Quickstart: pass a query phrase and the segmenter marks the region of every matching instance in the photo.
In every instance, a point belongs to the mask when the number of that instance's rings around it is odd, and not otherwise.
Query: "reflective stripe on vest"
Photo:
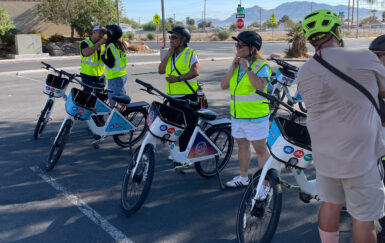
[[[103,61],[99,58],[98,53],[96,50],[95,52],[90,55],[91,56],[85,57],[81,54],[83,53],[80,54],[81,58],[81,68],[80,72],[87,75],[92,76],[99,77],[103,75],[105,69]],[[85,41],[88,45],[90,47],[95,46],[89,38],[87,38],[82,41]],[[100,52],[101,54],[104,50],[104,45],[102,45],[101,48]]]
[[[269,107],[267,103],[267,99],[255,93],[255,89],[251,83],[247,74],[247,72],[245,73],[238,83],[239,66],[234,69],[232,77],[230,79],[230,88],[231,98],[230,102],[231,114],[234,118],[243,119],[254,119],[264,117],[269,115]],[[262,60],[257,60],[252,63],[251,67],[254,73],[258,73],[258,72],[263,66],[268,64]],[[265,94],[267,91],[267,84],[264,89]],[[271,68],[270,73],[271,75]]]
[[[127,61],[126,57],[126,53],[117,48],[116,47],[113,43],[110,43],[107,47],[107,51],[109,47],[115,59],[115,63],[113,67],[111,68],[110,69],[107,65],[106,68],[106,75],[107,79],[112,79],[124,76],[127,72],[126,71],[126,65]],[[105,54],[107,57],[107,52]],[[123,57],[122,55],[123,53]]]
[[[165,77],[169,77],[171,75],[176,76],[180,76],[175,69],[176,67],[181,74],[182,75],[188,73],[190,70],[190,62],[193,54],[197,52],[187,46],[182,52],[178,58],[176,59],[174,64],[175,66],[173,69],[172,66],[172,55],[168,60],[166,67]],[[184,81],[173,83],[166,82],[167,93],[171,95],[180,95],[195,94]],[[194,78],[187,81],[195,92],[198,88],[197,78]]]

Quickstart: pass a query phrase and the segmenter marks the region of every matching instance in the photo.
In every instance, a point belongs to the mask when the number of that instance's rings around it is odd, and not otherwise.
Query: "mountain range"
[[[297,22],[303,19],[303,17],[311,11],[311,2],[305,1],[296,1],[282,4],[278,6],[274,9],[262,9],[261,14],[262,12],[261,18],[262,22],[269,20],[272,13],[275,13],[277,23],[282,16],[287,15],[294,21]],[[247,25],[255,21],[259,22],[260,18],[260,9],[262,8],[256,5],[250,8],[245,8],[245,16],[244,20],[246,25]],[[346,19],[348,15],[348,6],[344,5],[340,5],[334,6],[333,5],[314,3],[313,1],[312,6],[312,10],[321,9],[329,9],[339,14],[339,12],[343,12]],[[224,26],[232,24],[236,21],[236,13],[235,13],[224,20],[214,19],[210,18],[206,18],[206,22],[212,21],[214,26]],[[363,19],[372,15],[371,9],[359,8],[359,19]],[[382,18],[382,11],[377,11],[376,16],[381,20]],[[356,22],[356,7],[354,10],[354,22]],[[201,19],[196,19],[197,23],[201,22]]]

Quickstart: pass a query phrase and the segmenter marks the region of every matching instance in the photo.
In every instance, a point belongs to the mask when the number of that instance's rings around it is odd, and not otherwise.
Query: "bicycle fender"
[[[223,118],[221,119],[217,119],[212,121],[208,121],[206,122],[212,126],[228,125],[232,124],[231,123],[231,121],[227,118]]]

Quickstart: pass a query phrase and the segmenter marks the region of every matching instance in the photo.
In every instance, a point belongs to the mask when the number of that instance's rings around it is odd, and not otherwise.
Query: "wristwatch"
[[[248,66],[247,71],[252,71],[252,69],[253,68],[249,67]]]
[[[177,78],[179,82],[181,81],[181,77],[179,75],[178,78]]]

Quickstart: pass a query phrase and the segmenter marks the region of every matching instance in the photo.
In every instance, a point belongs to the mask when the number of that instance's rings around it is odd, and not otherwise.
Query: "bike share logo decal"
[[[50,90],[51,92],[55,92],[55,88],[51,88]]]
[[[114,129],[114,124],[111,124],[109,127],[109,129]]]
[[[301,158],[304,157],[304,152],[301,150],[297,150],[294,152],[294,156],[297,158]]]
[[[203,154],[205,153],[207,149],[207,145],[205,141],[203,141],[199,142],[196,146],[196,150],[195,150],[198,155]]]
[[[271,137],[274,138],[275,138],[275,133],[273,132],[271,132]]]
[[[168,127],[165,125],[161,125],[160,128],[161,131],[166,131]]]
[[[171,128],[173,127],[167,129],[167,133],[172,134],[175,132],[175,128]]]
[[[182,130],[177,130],[174,135],[176,136],[180,136],[182,134]]]
[[[283,149],[283,151],[287,154],[292,154],[294,152],[294,148],[291,146],[285,146]]]
[[[152,109],[148,115],[146,122],[147,122],[148,126],[152,126],[151,125],[153,122],[155,117],[155,113]]]
[[[175,144],[172,144],[170,147],[171,150],[175,148]]]
[[[50,90],[50,86],[46,86],[45,88],[48,92]]]
[[[307,161],[312,161],[312,154],[307,154],[304,156],[304,160]]]
[[[83,109],[79,109],[78,112],[79,113],[81,114],[85,112],[84,111]]]
[[[72,107],[72,110],[76,112],[77,112],[78,108],[76,107]]]
[[[116,124],[115,127],[115,129],[118,129],[119,128],[119,124]]]

